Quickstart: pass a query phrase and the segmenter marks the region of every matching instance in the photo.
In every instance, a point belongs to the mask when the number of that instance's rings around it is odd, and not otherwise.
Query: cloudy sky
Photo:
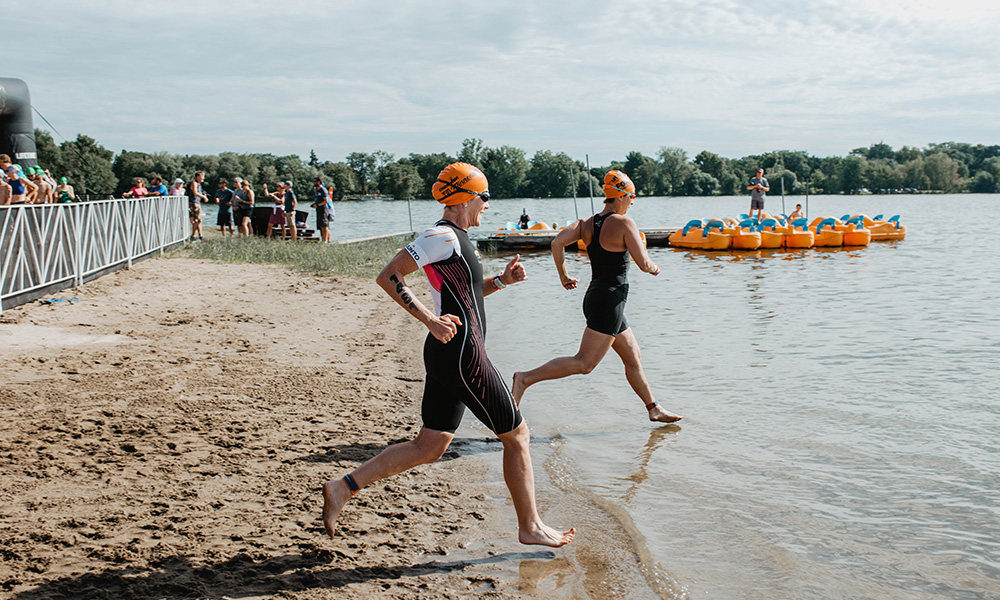
[[[3,5],[2,76],[26,80],[35,106],[66,139],[84,132],[112,150],[166,151],[173,153],[264,152],[307,156],[313,148],[321,160],[342,160],[349,152],[455,153],[465,138],[478,137],[488,146],[514,145],[529,152],[549,148],[601,166],[635,149],[651,156],[662,146],[679,146],[693,155],[704,148],[729,157],[789,148],[827,157],[882,140],[895,147],[949,141],[1000,144],[1000,4],[992,0],[610,0],[450,2],[435,0],[247,0],[239,3],[210,0],[7,0]]]

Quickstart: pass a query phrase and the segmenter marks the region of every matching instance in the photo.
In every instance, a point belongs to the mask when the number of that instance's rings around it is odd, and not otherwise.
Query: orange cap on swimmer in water
[[[435,200],[447,206],[451,206],[466,203],[478,195],[485,201],[489,201],[488,182],[486,177],[481,170],[472,165],[462,162],[457,162],[449,165],[441,171],[432,187],[432,194]]]
[[[634,195],[636,189],[634,184],[626,174],[618,170],[611,170],[605,175],[603,188],[607,199],[612,199],[627,195]]]

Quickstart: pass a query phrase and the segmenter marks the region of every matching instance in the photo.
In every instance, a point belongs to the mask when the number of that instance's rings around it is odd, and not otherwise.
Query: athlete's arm
[[[22,179],[27,191],[26,196],[26,200],[30,203],[34,203],[39,187],[30,181],[26,179]]]
[[[551,249],[561,284],[566,290],[576,289],[579,280],[568,275],[565,263],[565,247],[582,239],[582,230],[583,220],[578,220],[571,225],[561,230],[551,244]]]
[[[401,249],[377,277],[376,281],[381,288],[401,306],[426,326],[433,336],[444,344],[450,341],[457,332],[457,326],[462,323],[457,316],[446,314],[439,317],[435,315],[422,304],[407,286],[404,277],[418,269],[418,265],[406,249]]]
[[[631,218],[625,217],[624,222],[625,227],[624,240],[626,247],[640,269],[645,272],[654,275],[658,275],[660,271],[658,266],[651,260],[639,234],[639,230],[636,224]]]
[[[519,261],[520,257],[518,253],[507,265],[502,273],[496,276],[486,278],[483,283],[483,291],[484,297],[489,295],[500,289],[492,280],[497,279],[505,287],[526,279],[526,274],[523,266]]]

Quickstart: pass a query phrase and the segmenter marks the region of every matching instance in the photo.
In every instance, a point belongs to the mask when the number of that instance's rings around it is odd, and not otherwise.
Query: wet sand
[[[158,258],[56,295],[80,300],[46,305],[37,302],[5,311],[0,319],[0,482],[0,598],[50,600],[58,598],[648,598],[652,595],[630,542],[616,522],[579,496],[552,486],[543,464],[552,451],[548,440],[532,441],[540,512],[556,528],[578,527],[579,535],[569,547],[552,550],[517,543],[515,517],[502,480],[499,443],[492,438],[460,435],[443,460],[377,483],[355,497],[342,514],[336,540],[324,539],[320,518],[322,481],[349,471],[391,443],[408,439],[418,430],[423,371],[420,352],[425,331],[369,281],[304,276],[278,267],[222,264],[183,258]]]

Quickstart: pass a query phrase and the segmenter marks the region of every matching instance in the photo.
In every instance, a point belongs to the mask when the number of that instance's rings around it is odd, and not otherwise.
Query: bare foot
[[[323,496],[324,500],[323,513],[323,521],[325,530],[331,539],[335,536],[334,527],[341,511],[351,496],[350,490],[342,478],[325,482],[323,486]]]
[[[519,407],[520,402],[524,392],[528,386],[524,382],[524,376],[523,372],[515,372],[513,376],[512,394],[515,402],[515,406]]]
[[[538,524],[529,530],[519,530],[519,542],[528,545],[540,545],[552,547],[560,547],[572,541],[575,535],[575,527],[566,532],[559,532],[539,522]]]
[[[682,419],[683,417],[667,411],[658,404],[649,410],[649,420],[652,421],[666,423],[673,423]]]

